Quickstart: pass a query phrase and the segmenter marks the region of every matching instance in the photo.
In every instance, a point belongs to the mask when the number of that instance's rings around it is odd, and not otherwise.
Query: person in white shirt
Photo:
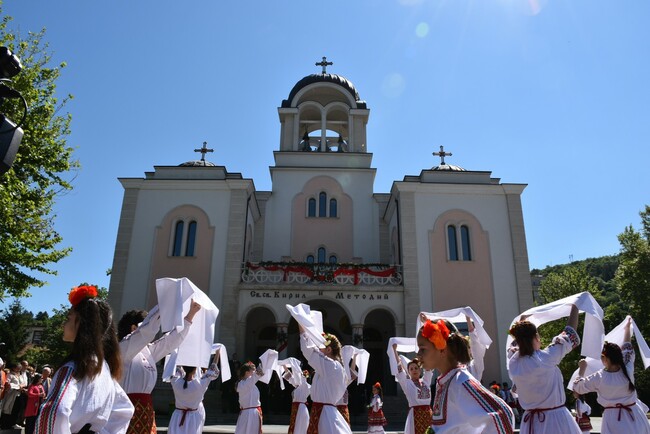
[[[604,407],[601,428],[601,434],[633,433],[638,434],[650,434],[650,424],[645,413],[638,404],[636,389],[634,383],[634,349],[631,343],[630,320],[625,324],[623,344],[621,348],[615,343],[605,342],[601,357],[604,367],[586,378],[584,376],[587,363],[585,359],[580,359],[578,376],[573,385],[573,391],[582,394],[590,392],[598,392],[597,402]]]
[[[239,381],[236,387],[239,396],[240,412],[235,429],[235,434],[256,434],[262,432],[262,412],[260,400],[260,394],[256,384],[264,374],[260,366],[256,368],[252,362],[247,362],[240,367],[239,372]]]
[[[151,394],[155,386],[157,378],[156,362],[162,359],[178,347],[188,332],[195,314],[201,309],[201,305],[192,300],[189,311],[184,319],[184,327],[180,332],[175,329],[155,341],[151,342],[159,330],[161,321],[158,306],[154,307],[148,314],[144,311],[130,311],[124,314],[118,324],[118,334],[122,356],[123,370],[124,374],[120,383],[134,405],[135,411],[127,434],[157,434],[153,404]]]
[[[335,335],[324,333],[325,347],[320,349],[310,340],[302,326],[299,324],[300,334],[300,344],[303,355],[315,372],[312,382],[311,392],[312,404],[308,433],[331,434],[351,434],[352,430],[336,407],[337,401],[343,396],[349,380],[341,361],[341,344]]]
[[[40,434],[91,433],[121,434],[125,433],[133,412],[133,407],[125,393],[116,381],[120,376],[122,368],[119,349],[110,307],[105,301],[97,299],[97,290],[95,286],[83,285],[72,290],[69,296],[72,305],[63,328],[63,341],[72,343],[72,349],[65,364],[57,370],[52,382],[49,394],[42,406],[36,421],[35,431]]]
[[[289,368],[285,368],[285,374],[282,376],[295,388],[292,392],[292,406],[288,434],[306,434],[309,423],[309,412],[307,408],[307,400],[309,396],[311,386],[308,381],[309,377],[309,371],[305,370],[301,373],[299,381],[296,381]]]
[[[542,350],[539,332],[534,324],[522,317],[512,326],[509,332],[515,339],[507,354],[508,358],[507,365],[509,375],[512,381],[516,385],[519,402],[525,411],[521,423],[521,432],[533,431],[537,434],[580,434],[579,427],[565,405],[566,397],[562,374],[558,366],[563,357],[580,344],[580,338],[575,330],[578,322],[578,308],[572,303],[567,325],[562,333],[554,338],[552,344]]]
[[[175,374],[171,381],[171,385],[174,392],[175,404],[175,409],[169,422],[168,429],[168,434],[202,434],[205,421],[205,410],[202,402],[206,391],[210,383],[219,376],[219,370],[214,362],[213,362],[205,373],[200,377],[196,375],[196,367],[178,366]],[[214,359],[218,359],[218,352]]]
[[[400,385],[407,399],[409,405],[409,409],[404,431],[405,434],[424,434],[431,424],[432,417],[430,384],[433,377],[433,370],[425,371],[423,377],[420,359],[416,358],[410,361],[405,369],[397,351],[397,344],[393,344],[393,350],[397,365],[397,373],[395,377]]]
[[[418,356],[422,361],[423,367],[428,370],[436,369],[440,375],[437,380],[433,407],[432,428],[438,434],[512,434],[514,430],[514,416],[509,406],[501,399],[489,391],[465,369],[471,358],[468,339],[456,331],[451,323],[440,319],[435,323],[425,317],[417,336]]]

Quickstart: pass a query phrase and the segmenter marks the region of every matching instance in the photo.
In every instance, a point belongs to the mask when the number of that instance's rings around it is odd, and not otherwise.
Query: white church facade
[[[187,277],[212,298],[220,310],[215,337],[240,359],[254,359],[269,347],[279,349],[281,357],[299,354],[297,328],[284,305],[304,302],[323,312],[325,330],[340,336],[342,343],[366,348],[371,354],[368,381],[386,381],[389,374],[386,347],[390,336],[414,336],[417,313],[438,311],[470,305],[485,321],[487,330],[494,342],[486,355],[484,380],[506,381],[504,346],[510,320],[533,304],[523,217],[520,197],[526,184],[505,184],[486,171],[471,171],[445,163],[441,147],[441,165],[392,183],[391,192],[375,192],[370,138],[365,137],[370,110],[349,79],[322,71],[299,80],[279,108],[280,140],[271,169],[272,191],[257,191],[252,180],[205,161],[205,145],[202,159],[175,166],[157,166],[143,178],[120,178],[124,192],[108,298],[118,318],[129,309],[149,309],[156,303],[155,280],[162,277]]]

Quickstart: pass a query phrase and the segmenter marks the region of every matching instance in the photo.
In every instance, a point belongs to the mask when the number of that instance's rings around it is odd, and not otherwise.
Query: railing
[[[395,265],[381,264],[348,264],[273,262],[252,263],[248,262],[243,264],[242,275],[242,282],[249,284],[270,284],[279,285],[294,284],[298,285],[315,284],[385,286],[390,285],[402,285],[401,267]]]

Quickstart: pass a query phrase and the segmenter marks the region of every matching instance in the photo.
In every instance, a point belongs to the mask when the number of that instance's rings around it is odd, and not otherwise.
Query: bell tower
[[[361,100],[355,87],[350,81],[339,75],[328,73],[326,67],[333,65],[324,58],[315,64],[322,67],[322,73],[308,75],[296,83],[278,110],[281,126],[280,152],[321,153],[334,153],[338,154],[355,153],[366,153],[366,125],[370,114],[365,102]]]

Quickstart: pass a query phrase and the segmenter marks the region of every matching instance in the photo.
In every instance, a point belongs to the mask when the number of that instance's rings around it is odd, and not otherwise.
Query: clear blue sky
[[[321,70],[313,64],[325,56],[335,64],[327,70],[350,78],[371,110],[367,146],[377,170],[375,192],[388,192],[392,182],[439,164],[432,154],[441,144],[454,155],[446,160],[470,170],[485,170],[506,183],[528,183],[522,197],[531,268],[619,252],[617,236],[629,224],[639,225],[638,213],[649,200],[650,58],[650,1],[632,0],[624,3],[588,0],[479,0],[187,1],[147,0],[129,1],[15,0],[4,2],[3,13],[15,18],[10,27],[22,33],[44,29],[56,62],[68,62],[58,83],[59,95],[73,94],[75,99],[65,107],[74,117],[69,142],[82,166],[74,182],[74,190],[56,202],[56,227],[74,253],[53,266],[60,273],[22,303],[31,311],[49,310],[66,302],[67,290],[83,280],[109,287],[105,270],[111,267],[123,192],[117,177],[142,177],[156,165],[175,165],[198,157],[193,151],[205,140],[215,151],[207,159],[254,180],[257,190],[270,190],[271,152],[279,147],[278,107],[299,78]]]

